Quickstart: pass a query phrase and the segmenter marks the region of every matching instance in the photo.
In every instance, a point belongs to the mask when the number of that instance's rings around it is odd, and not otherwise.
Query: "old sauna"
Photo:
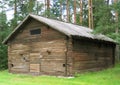
[[[110,67],[114,65],[115,57],[115,42],[111,39],[103,35],[95,35],[91,33],[92,31],[91,29],[84,27],[72,24],[59,21],[42,17],[40,16],[29,14],[13,31],[3,42],[3,43],[8,45],[8,60],[9,72],[14,73],[36,74],[39,75],[51,75],[68,76],[72,76],[76,73],[79,73],[89,71],[94,71],[99,70]]]

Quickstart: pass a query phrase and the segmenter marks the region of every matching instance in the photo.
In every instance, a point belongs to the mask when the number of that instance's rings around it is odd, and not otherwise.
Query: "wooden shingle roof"
[[[32,18],[51,27],[52,28],[68,36],[68,37],[75,36],[87,38],[95,40],[99,40],[106,41],[113,43],[114,43],[116,42],[112,39],[104,35],[100,34],[95,34],[91,33],[94,31],[92,29],[85,27],[73,24],[60,21],[47,18],[31,14],[30,14],[18,25],[12,32],[3,42],[5,44],[7,44],[10,39],[14,36],[18,29],[19,31],[20,29],[20,28],[22,25],[23,24],[30,18]]]

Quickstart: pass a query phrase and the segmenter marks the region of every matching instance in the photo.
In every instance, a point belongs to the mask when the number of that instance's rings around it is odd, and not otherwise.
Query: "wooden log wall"
[[[66,68],[67,76],[74,76],[73,68],[74,70],[73,65],[73,61],[74,63],[73,59],[74,55],[72,48],[73,50],[73,48],[72,44],[73,46],[72,42],[72,38],[68,38],[67,41],[67,45],[66,43],[67,49],[67,53],[66,51],[67,55],[66,54],[67,58],[66,56],[66,62],[67,62],[66,66],[67,70]]]
[[[110,44],[102,42],[97,42],[86,40],[75,39],[69,38],[57,31],[52,29],[52,28],[35,20],[31,19],[29,19],[27,23],[23,24],[21,27],[21,29],[14,37],[9,43],[8,50],[8,54],[9,58],[8,59],[9,71],[13,73],[25,73],[36,74],[55,75],[59,75],[64,76],[66,75],[71,76],[75,74],[76,73],[88,71],[93,71],[98,70],[112,66],[113,66],[114,56],[114,46],[113,46]],[[31,35],[30,31],[36,29],[41,29],[41,34]]]
[[[114,61],[113,63],[114,57],[113,59],[114,55],[114,47],[111,45],[106,43],[106,45],[103,41],[102,43],[98,42],[95,42],[91,41],[93,42],[86,40],[82,40],[74,39],[73,42],[73,63],[74,73],[77,73],[89,71],[94,71],[103,69],[109,67],[113,66]]]
[[[10,72],[19,73],[34,73],[52,75],[65,75],[65,69],[64,65],[66,61],[65,62],[66,54],[66,36],[58,32],[43,24],[35,20],[32,20],[26,24],[24,24],[26,25],[21,27],[23,27],[22,29],[24,30],[19,31],[12,41],[10,42],[9,43],[8,55],[9,57],[9,70]],[[41,30],[41,34],[33,35],[30,34],[30,30],[37,29],[40,28]]]

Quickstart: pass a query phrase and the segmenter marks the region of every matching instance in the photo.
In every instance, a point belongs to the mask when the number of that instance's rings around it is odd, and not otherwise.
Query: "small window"
[[[32,35],[41,34],[41,29],[33,29],[35,30],[30,30],[30,34]]]

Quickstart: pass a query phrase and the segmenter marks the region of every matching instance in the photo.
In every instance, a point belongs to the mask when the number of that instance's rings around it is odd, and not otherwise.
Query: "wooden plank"
[[[56,60],[50,59],[52,60],[48,59],[50,60],[46,59],[42,59],[41,62],[41,72],[57,72],[55,71],[59,72],[57,71],[61,72],[65,72],[65,67],[63,67],[63,65],[65,62],[65,60],[58,60],[60,59]]]
[[[30,65],[20,62],[21,63],[17,62],[12,63],[13,65],[14,66],[10,68],[11,71],[18,72],[29,72],[29,68],[28,70],[29,66]]]
[[[112,59],[113,54],[112,49],[113,49],[112,46],[108,46],[108,48],[105,44],[101,43],[102,44],[101,46],[97,43],[91,42],[87,43],[89,42],[79,41],[81,40],[77,40],[75,41],[73,46],[75,46],[73,50],[73,58],[74,66],[73,64],[74,70],[74,72],[79,72],[83,70],[85,71],[86,69],[86,71],[90,69],[91,69],[95,70],[96,69],[98,68],[98,69],[102,69],[110,66],[113,64],[112,61],[113,57]],[[92,69],[94,68],[95,68],[95,69]]]
[[[40,64],[30,64],[30,72],[40,72]]]

